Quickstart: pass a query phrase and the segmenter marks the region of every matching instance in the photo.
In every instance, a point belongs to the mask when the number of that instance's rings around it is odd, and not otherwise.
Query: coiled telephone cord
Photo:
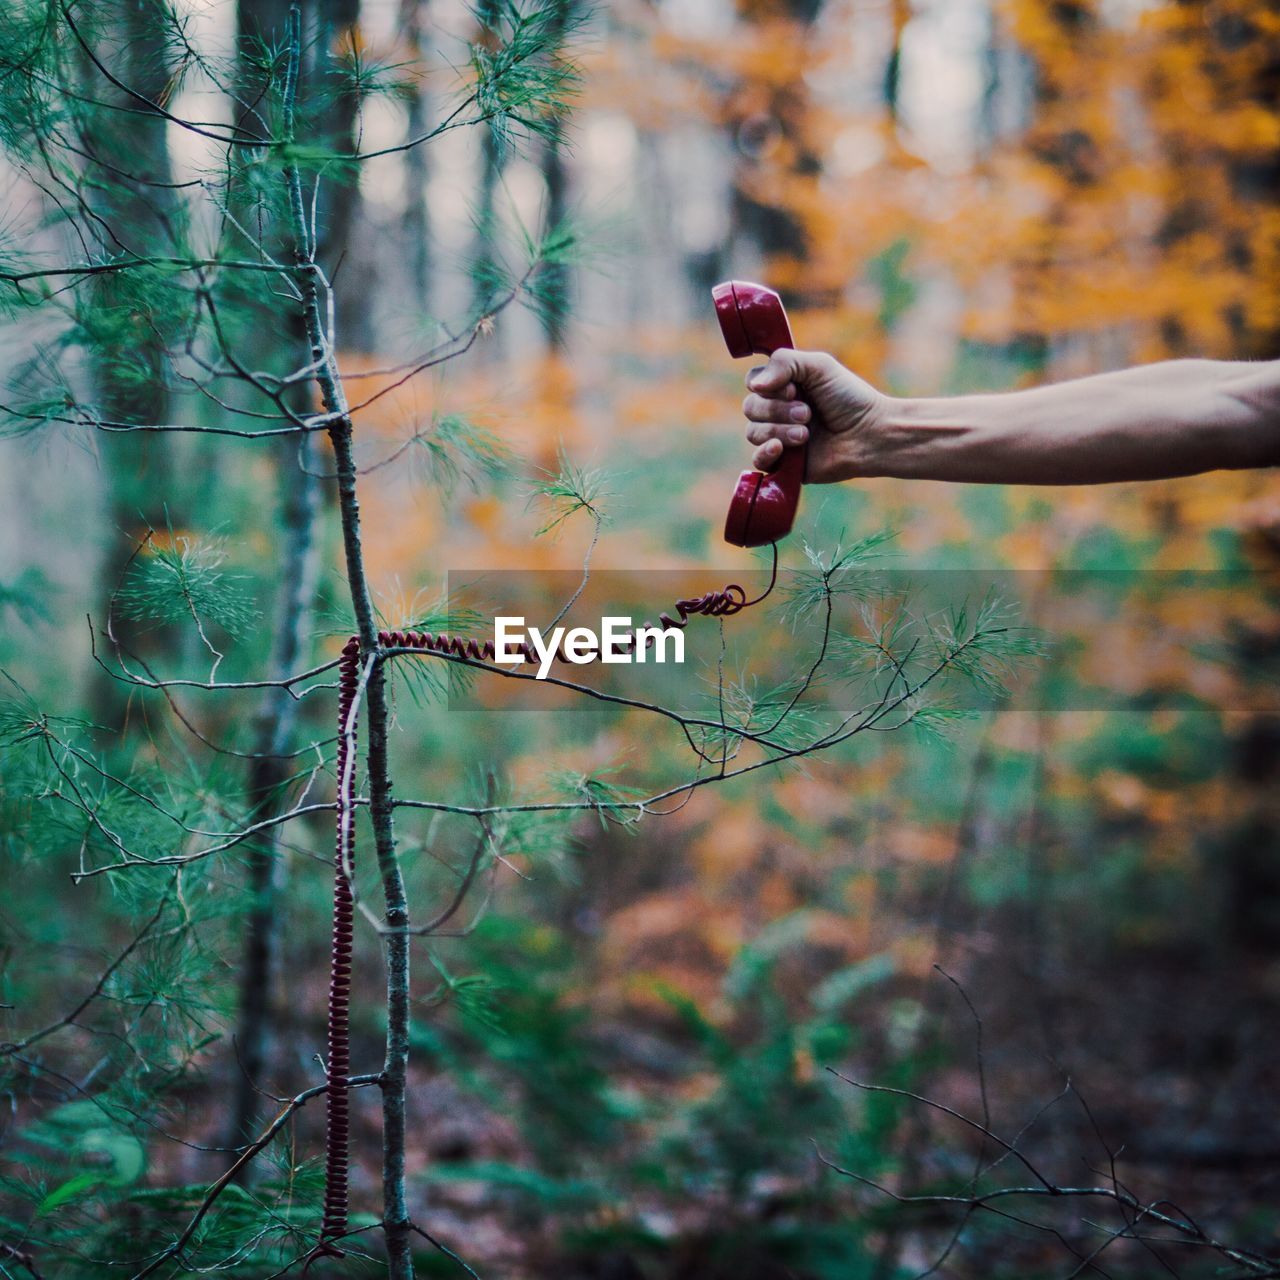
[[[330,983],[328,996],[325,1187],[320,1241],[311,1258],[344,1256],[336,1242],[347,1234],[349,1217],[350,1115],[350,1006],[354,928],[354,817],[352,799],[354,769],[350,753],[356,737],[356,701],[361,681],[361,645],[358,637],[351,637],[342,650],[338,671],[337,814],[335,849]],[[770,582],[762,594],[750,600],[739,583],[674,602],[675,617],[665,612],[659,615],[662,627],[683,629],[692,616],[729,617],[764,600],[776,585],[778,558],[775,544]],[[475,662],[493,663],[495,644],[447,634],[400,630],[378,632],[379,648],[413,651]]]

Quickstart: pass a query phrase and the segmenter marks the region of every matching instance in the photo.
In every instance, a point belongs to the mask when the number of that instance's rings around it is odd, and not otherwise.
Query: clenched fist
[[[752,462],[763,471],[775,466],[784,447],[809,443],[806,482],[831,484],[860,474],[858,462],[860,447],[885,415],[889,399],[826,353],[781,348],[763,365],[751,369],[745,381],[749,390],[742,408],[750,423],[745,435],[757,447]]]

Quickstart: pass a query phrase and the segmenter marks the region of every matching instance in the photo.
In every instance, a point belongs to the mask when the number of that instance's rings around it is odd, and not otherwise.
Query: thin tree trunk
[[[383,664],[378,659],[378,628],[363,557],[352,422],[334,353],[327,343],[319,268],[308,248],[307,215],[300,172],[292,162],[285,169],[295,261],[303,296],[309,354],[326,412],[335,416],[329,432],[334,452],[348,585],[363,656],[375,659],[366,688],[367,760],[371,819],[385,905],[384,932],[387,990],[387,1030],[382,1085],[383,1107],[383,1225],[391,1280],[412,1280],[413,1270],[405,1180],[407,1066],[409,1041],[410,948],[408,902],[395,844],[387,743],[389,711]],[[289,88],[286,93],[286,139],[294,135],[294,97],[302,47],[296,9],[291,19]]]

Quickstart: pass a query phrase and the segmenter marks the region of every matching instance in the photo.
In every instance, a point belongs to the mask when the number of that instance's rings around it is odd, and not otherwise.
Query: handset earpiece
[[[774,543],[791,530],[797,512],[805,473],[807,450],[807,445],[786,447],[772,472],[742,471],[733,495],[726,520],[724,535],[729,544],[750,548]],[[795,346],[780,295],[763,285],[742,281],[729,281],[714,286],[712,293],[717,315],[728,350],[733,357],[740,358],[755,354],[770,356],[779,348]]]

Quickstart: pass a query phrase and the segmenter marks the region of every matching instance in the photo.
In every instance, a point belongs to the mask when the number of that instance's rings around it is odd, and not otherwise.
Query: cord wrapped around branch
[[[362,655],[359,637],[351,637],[343,648],[338,669],[337,810],[334,869],[333,916],[327,1038],[326,1151],[325,1184],[321,1238],[312,1258],[343,1255],[334,1242],[347,1234],[349,1217],[350,1111],[350,1006],[354,928],[354,763],[351,752],[355,744]],[[379,646],[486,663],[495,661],[494,642],[439,633],[400,630],[378,632]],[[675,601],[676,616],[660,614],[662,628],[684,628],[691,616],[727,617],[761,601],[771,592],[776,581],[777,559],[775,548],[773,573],[767,588],[760,596],[750,600],[741,586],[732,582],[722,589]],[[524,647],[526,660],[534,660],[532,648]]]

